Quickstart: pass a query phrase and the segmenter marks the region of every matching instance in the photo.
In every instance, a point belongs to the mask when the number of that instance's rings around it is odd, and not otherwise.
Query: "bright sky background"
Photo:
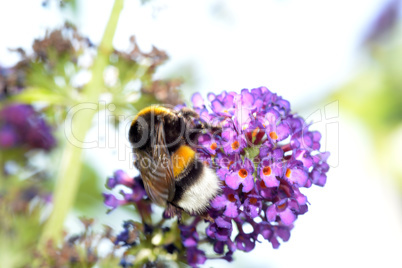
[[[150,50],[153,45],[168,52],[171,60],[157,72],[159,77],[166,77],[186,67],[195,77],[192,90],[205,93],[210,91],[237,90],[265,85],[291,102],[294,108],[320,99],[356,73],[357,60],[361,55],[361,40],[370,22],[385,0],[330,0],[276,0],[254,1],[227,0],[189,1],[184,0],[154,1],[144,6],[138,4],[139,0],[127,0],[118,27],[114,43],[117,48],[124,49],[129,45],[128,38],[134,33],[142,50]],[[390,182],[372,161],[373,148],[369,145],[369,136],[363,126],[349,118],[340,111],[340,117],[330,121],[336,123],[333,136],[329,136],[328,147],[335,148],[333,167],[328,174],[328,184],[323,188],[314,187],[305,191],[311,204],[308,213],[297,220],[290,241],[281,245],[280,250],[272,250],[271,246],[264,242],[252,253],[235,255],[237,267],[402,267],[401,255],[402,250],[401,205],[396,192]],[[29,48],[33,38],[43,36],[45,29],[60,25],[63,20],[54,8],[42,9],[39,0],[0,1],[0,65],[10,65],[18,59],[9,53],[6,48],[20,47]],[[86,0],[81,9],[79,29],[95,43],[100,41],[113,1]],[[118,161],[113,157],[100,160],[99,167],[108,175],[118,168],[127,169],[127,161]],[[235,267],[231,264],[210,262],[205,266]],[[106,150],[95,149],[88,153],[93,156],[106,153]],[[318,110],[323,111],[323,107],[311,107],[312,111]],[[325,129],[325,119],[318,127]]]
[[[159,72],[161,76],[169,74],[175,69],[188,66],[194,69],[196,84],[194,90],[207,91],[238,90],[245,87],[250,88],[264,85],[280,93],[292,103],[297,105],[311,98],[317,99],[351,75],[353,69],[356,52],[361,49],[359,43],[368,24],[384,0],[337,1],[307,0],[263,0],[259,1],[223,0],[192,1],[180,0],[155,0],[142,7],[139,0],[127,0],[118,27],[114,42],[116,47],[120,49],[128,48],[128,37],[135,34],[142,50],[150,50],[152,45],[167,51],[171,59]],[[14,0],[0,2],[0,31],[2,40],[0,44],[0,64],[8,65],[17,60],[16,55],[11,55],[6,49],[20,46],[29,48],[33,38],[43,36],[44,31],[50,27],[62,24],[63,20],[56,10],[54,3],[47,9],[41,8],[41,0]],[[80,10],[80,22],[79,29],[95,43],[100,41],[113,1],[85,0]]]

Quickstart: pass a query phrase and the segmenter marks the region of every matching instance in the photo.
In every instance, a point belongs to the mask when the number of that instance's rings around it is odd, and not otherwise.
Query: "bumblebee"
[[[166,212],[169,217],[177,215],[180,219],[182,210],[192,215],[200,215],[208,220],[212,220],[206,215],[210,202],[220,191],[220,182],[215,172],[198,159],[195,148],[199,134],[210,125],[197,120],[200,116],[193,110],[185,107],[179,111],[161,106],[152,106],[143,109],[136,115],[129,129],[129,140],[132,146],[135,157],[134,165],[140,172],[144,187],[151,201],[166,208]]]

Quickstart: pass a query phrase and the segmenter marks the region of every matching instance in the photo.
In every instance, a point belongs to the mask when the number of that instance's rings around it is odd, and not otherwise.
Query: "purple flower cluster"
[[[123,231],[117,235],[115,241],[113,242],[117,245],[128,246],[132,246],[136,245],[136,240],[138,236],[135,224],[131,221],[125,221],[123,224]]]
[[[6,149],[21,146],[31,149],[43,149],[47,151],[54,147],[56,143],[56,139],[52,136],[50,127],[46,122],[39,114],[35,112],[32,106],[24,104],[15,104],[4,107],[0,111],[0,149]]]
[[[329,166],[326,162],[330,154],[319,152],[321,134],[316,131],[309,131],[308,126],[303,119],[291,113],[289,102],[271,92],[265,86],[251,90],[243,89],[240,94],[224,92],[218,95],[211,93],[207,96],[211,105],[209,110],[200,94],[195,94],[192,99],[194,108],[200,115],[202,120],[222,127],[220,131],[215,133],[209,132],[200,136],[198,152],[204,162],[214,168],[222,183],[222,193],[211,202],[210,216],[215,220],[206,228],[206,235],[213,243],[215,252],[223,255],[225,259],[230,260],[234,250],[251,251],[255,246],[255,242],[262,237],[271,243],[274,248],[278,248],[280,244],[279,240],[288,241],[294,223],[298,216],[307,212],[307,197],[301,193],[300,188],[308,188],[313,184],[324,187]],[[199,259],[205,257],[204,252],[199,252]],[[234,233],[234,225],[238,231]],[[191,236],[198,236],[192,232]]]
[[[104,204],[113,210],[119,206],[128,205],[133,205],[141,218],[139,222],[130,220],[123,223],[123,229],[114,239],[114,245],[126,247],[126,250],[120,262],[120,267],[130,267],[134,266],[143,267],[166,267],[163,263],[159,266],[159,259],[140,258],[138,261],[135,257],[141,249],[146,249],[147,253],[155,251],[159,255],[180,253],[183,260],[183,250],[179,250],[180,241],[179,231],[176,224],[176,230],[163,225],[165,218],[161,217],[160,221],[155,223],[151,216],[152,212],[152,205],[151,201],[147,196],[141,177],[139,176],[132,178],[128,174],[121,170],[117,170],[112,177],[108,178],[106,185],[107,188],[112,189],[123,186],[120,192],[122,198],[117,198],[112,194],[104,193]],[[160,237],[160,242],[155,242],[154,237]],[[134,263],[128,260],[127,257],[133,257]]]
[[[109,207],[113,210],[119,206],[130,204],[134,204],[143,218],[144,219],[149,218],[152,212],[150,200],[146,200],[147,196],[142,180],[140,176],[134,177],[130,177],[128,174],[121,170],[117,170],[112,177],[108,178],[106,185],[108,189],[113,189],[119,185],[123,186],[131,190],[128,192],[121,189],[120,193],[123,199],[117,199],[114,194],[103,193],[105,205]]]
[[[180,224],[179,226],[183,245],[186,249],[186,256],[187,262],[190,266],[195,267],[199,264],[205,263],[206,259],[205,252],[197,248],[200,238],[198,233],[196,229],[197,224],[201,221],[201,218],[197,217],[188,225]]]

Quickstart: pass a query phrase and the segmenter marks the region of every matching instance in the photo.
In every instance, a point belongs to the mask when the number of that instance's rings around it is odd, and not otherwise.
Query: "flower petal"
[[[214,200],[211,203],[211,205],[213,208],[220,209],[224,208],[226,205],[226,204],[228,201],[225,196],[221,196],[219,195],[217,196],[216,196]]]
[[[284,212],[279,213],[279,215],[283,224],[286,225],[291,225],[296,219],[296,215],[288,208],[283,211]]]
[[[266,216],[268,221],[270,222],[274,222],[276,218],[277,214],[276,207],[273,203],[273,205],[269,206],[266,212]]]
[[[224,212],[223,215],[231,218],[234,218],[238,216],[238,208],[236,204],[232,202],[228,203]]]
[[[305,185],[307,181],[308,177],[308,175],[304,170],[300,169],[292,169],[289,177],[288,178],[292,183],[296,183],[297,185],[301,187]]]
[[[233,172],[225,178],[226,185],[230,187],[231,189],[236,190],[238,189],[240,184],[242,181],[242,180],[237,174],[237,172]]]
[[[248,176],[241,182],[243,186],[243,187],[242,191],[247,193],[248,192],[252,190],[254,186],[254,181],[253,176],[250,175]]]
[[[232,228],[232,224],[230,220],[227,220],[222,217],[218,217],[215,221],[216,225],[221,228],[230,229]]]
[[[192,102],[194,107],[197,108],[202,108],[204,105],[204,101],[200,93],[198,92],[194,94],[193,95],[191,99]]]

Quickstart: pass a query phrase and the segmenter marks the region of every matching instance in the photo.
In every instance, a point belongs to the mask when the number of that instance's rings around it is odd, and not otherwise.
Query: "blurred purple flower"
[[[123,185],[129,187],[133,187],[134,185],[134,179],[122,170],[118,170],[114,172],[114,176],[109,178],[108,179],[107,184],[107,188],[112,189],[117,185]]]
[[[204,264],[207,258],[204,251],[200,250],[196,247],[190,247],[188,248],[187,249],[187,261],[188,265],[193,266],[191,267],[196,267],[200,264]]]
[[[17,145],[18,141],[17,137],[14,130],[11,126],[8,125],[4,125],[0,130],[0,147],[3,148],[11,148]]]
[[[110,194],[103,193],[104,201],[105,205],[109,207],[111,207],[112,210],[120,206],[127,204],[127,200],[121,200],[117,199],[114,195]]]
[[[195,218],[192,223],[188,225],[180,224],[179,227],[181,235],[183,246],[186,248],[187,262],[191,267],[196,267],[200,264],[204,264],[206,260],[205,252],[197,248],[199,240],[199,236],[196,227],[200,220],[200,218]]]
[[[199,240],[199,236],[196,230],[196,225],[198,224],[199,220],[200,219],[196,219],[189,225],[179,225],[179,228],[181,232],[182,242],[185,247],[193,247],[197,246],[198,240]]]
[[[387,1],[386,0],[384,5],[371,24],[367,34],[364,39],[364,43],[368,43],[381,41],[385,37],[394,29],[397,24],[398,20],[399,13],[400,7],[400,0],[391,0]]]
[[[116,237],[116,240],[113,242],[117,245],[130,246],[132,246],[136,244],[137,233],[135,232],[137,231],[135,226],[134,226],[133,222],[129,221],[125,221],[123,224],[123,231],[119,233]]]
[[[118,199],[112,194],[107,193],[103,193],[105,205],[109,207],[113,210],[118,207],[128,204],[136,204],[137,208],[141,208],[140,213],[150,214],[152,210],[151,209],[149,202],[145,202],[145,198],[147,197],[142,180],[141,180],[140,176],[135,177],[131,177],[125,172],[121,170],[116,170],[114,176],[107,179],[106,186],[107,188],[112,189],[119,185],[124,186],[130,189],[130,191],[121,190],[120,194],[124,199]]]
[[[25,146],[31,149],[41,149],[48,151],[56,145],[56,140],[52,135],[50,127],[39,113],[35,112],[32,106],[24,104],[13,104],[7,106],[0,110],[0,148],[13,148],[19,146]]]

